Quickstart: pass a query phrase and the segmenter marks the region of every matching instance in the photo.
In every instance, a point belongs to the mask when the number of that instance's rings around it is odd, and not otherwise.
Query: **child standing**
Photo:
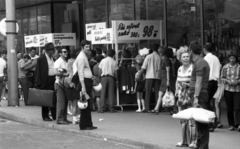
[[[145,89],[145,74],[144,76],[143,74],[141,78],[137,80],[136,77],[137,76],[139,75],[141,68],[142,63],[138,63],[138,61],[136,65],[137,73],[135,75],[135,85],[134,92],[137,93],[137,98],[138,110],[135,111],[138,112],[143,112],[141,111],[145,110],[145,102],[143,98],[143,93]],[[141,107],[141,102],[142,104],[142,110]]]

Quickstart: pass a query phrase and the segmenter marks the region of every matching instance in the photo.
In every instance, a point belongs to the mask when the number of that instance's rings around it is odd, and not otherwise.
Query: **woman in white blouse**
[[[177,103],[179,111],[186,109],[190,107],[191,107],[190,94],[189,88],[189,84],[191,79],[192,70],[193,66],[190,62],[190,57],[189,52],[187,47],[181,47],[177,52],[177,56],[178,60],[182,63],[182,65],[178,70],[176,85],[176,89],[175,93],[177,98],[178,96],[178,101]],[[195,124],[193,120],[182,120],[180,121],[182,128],[182,141],[176,144],[178,145],[175,146],[180,147],[189,147],[193,148],[196,147],[196,139],[197,141],[196,132],[196,128]]]

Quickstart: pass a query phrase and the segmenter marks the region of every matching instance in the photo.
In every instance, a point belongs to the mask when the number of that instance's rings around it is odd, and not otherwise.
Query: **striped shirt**
[[[225,84],[225,90],[232,92],[240,92],[240,65],[238,64],[234,65],[236,66],[231,66],[229,63],[225,65],[222,70],[221,74],[221,78],[222,80]],[[237,81],[239,83],[235,86],[232,85],[226,84],[227,79],[229,81],[233,81],[233,82]]]

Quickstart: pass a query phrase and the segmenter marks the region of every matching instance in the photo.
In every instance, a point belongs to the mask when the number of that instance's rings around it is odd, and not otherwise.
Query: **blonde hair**
[[[186,46],[181,46],[177,51],[177,58],[180,62],[181,60],[181,55],[184,53],[189,53],[188,47]]]

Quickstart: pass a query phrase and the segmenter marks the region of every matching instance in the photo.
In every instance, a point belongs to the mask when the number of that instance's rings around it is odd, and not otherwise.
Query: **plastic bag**
[[[162,100],[163,101],[163,105],[161,106],[166,107],[173,107],[175,104],[175,97],[173,93],[171,91],[167,90]]]

